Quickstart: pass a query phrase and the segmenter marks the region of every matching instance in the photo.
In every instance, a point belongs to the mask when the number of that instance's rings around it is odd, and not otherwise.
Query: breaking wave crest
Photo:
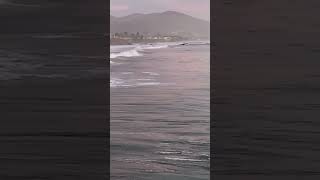
[[[132,57],[141,56],[141,55],[136,49],[132,49],[130,50],[129,50],[117,53],[110,53],[110,58],[112,59],[120,57]]]
[[[142,52],[145,50],[160,49],[164,48],[168,48],[170,46],[168,45],[164,45],[160,44],[158,45],[138,45],[134,46],[130,49],[129,50],[127,49],[123,51],[119,52],[111,52],[110,54],[110,58],[113,59],[120,57],[135,57],[142,56]],[[129,47],[123,46],[126,48],[128,48]]]
[[[168,48],[170,46],[166,45],[141,45],[143,46],[138,46],[137,49],[142,51],[145,50],[160,49],[164,48]]]

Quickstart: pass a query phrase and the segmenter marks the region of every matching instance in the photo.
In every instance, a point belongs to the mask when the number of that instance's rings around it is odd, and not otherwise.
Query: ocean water
[[[189,42],[188,44],[174,43],[146,45],[110,46],[111,80],[110,84],[111,90],[111,158],[111,180],[132,179],[142,180],[146,179],[187,180],[209,179],[210,145],[210,103],[210,71],[210,45],[206,42]]]

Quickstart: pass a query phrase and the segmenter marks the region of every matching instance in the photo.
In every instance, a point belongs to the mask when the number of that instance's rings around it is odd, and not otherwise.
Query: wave
[[[142,72],[143,74],[147,74],[153,76],[159,76],[159,74],[154,72]]]
[[[111,77],[110,82],[110,86],[111,88],[118,87],[135,87],[148,86],[152,86],[165,85],[165,84],[158,82],[154,79],[146,79],[148,78],[142,79],[138,79],[132,78],[134,79],[128,78],[119,78]]]
[[[202,162],[207,160],[195,159],[188,158],[182,157],[163,157],[168,160],[181,161],[187,161],[198,162]]]
[[[160,49],[164,48],[168,48],[170,46],[168,45],[141,45],[143,46],[138,46],[137,49],[139,50],[143,50],[141,51],[145,50]]]
[[[120,57],[134,57],[141,56],[141,55],[136,49],[132,49],[130,50],[129,50],[117,53],[110,53],[110,58],[112,59]]]
[[[159,82],[141,82],[136,84],[138,86],[154,86],[162,84]]]
[[[174,154],[172,155],[182,154],[182,152],[180,151],[162,151],[158,152],[158,154],[163,155],[171,155]]]
[[[156,45],[151,44],[149,45],[142,45],[126,46],[120,47],[122,46],[117,46],[111,47],[111,50],[113,51],[118,50],[118,51],[122,49],[120,48],[126,49],[124,50],[119,52],[111,52],[110,54],[110,58],[113,59],[120,57],[135,57],[142,56],[141,52],[142,52],[145,50],[149,50],[158,49],[167,48],[170,46],[166,44],[154,44]]]
[[[111,78],[110,82],[110,86],[111,88],[120,87],[132,87],[149,86],[156,86],[162,84],[159,82],[135,82],[125,81],[121,79],[113,78]]]
[[[112,78],[110,80],[110,87],[115,87],[119,86],[124,82],[120,79]]]
[[[210,42],[204,42],[200,41],[202,42],[186,42],[177,44],[172,46],[172,47],[176,47],[191,46],[197,46],[210,45]]]

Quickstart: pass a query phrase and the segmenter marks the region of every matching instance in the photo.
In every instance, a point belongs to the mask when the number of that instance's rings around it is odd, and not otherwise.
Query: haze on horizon
[[[210,0],[110,0],[111,15],[118,17],[124,16],[136,13],[141,13],[146,14],[151,13],[155,13],[167,11],[175,11],[189,15],[198,18],[210,21]]]

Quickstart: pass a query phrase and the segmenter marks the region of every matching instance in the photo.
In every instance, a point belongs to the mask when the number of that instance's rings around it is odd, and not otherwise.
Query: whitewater
[[[153,45],[154,44],[146,45],[142,45],[138,44],[134,45],[116,46],[111,46],[110,49],[110,59],[114,59],[120,57],[133,57],[142,56],[142,53],[146,50],[158,49],[165,48],[169,47],[169,44],[159,44],[161,43]]]
[[[209,45],[211,43],[204,41],[192,41],[188,42],[173,42],[145,44],[122,45],[118,45],[110,46],[110,63],[111,67],[127,64],[126,60],[138,60],[144,56],[158,50],[170,48],[179,48],[189,46],[205,45]],[[147,72],[142,72],[133,74],[132,72],[125,76],[126,72],[122,72],[119,76],[119,73],[111,73],[110,86],[111,88],[120,87],[127,87],[148,86],[167,85],[171,84],[157,81],[155,77],[161,74],[158,72],[149,72],[145,71]],[[141,78],[131,78],[135,76],[139,77]]]

